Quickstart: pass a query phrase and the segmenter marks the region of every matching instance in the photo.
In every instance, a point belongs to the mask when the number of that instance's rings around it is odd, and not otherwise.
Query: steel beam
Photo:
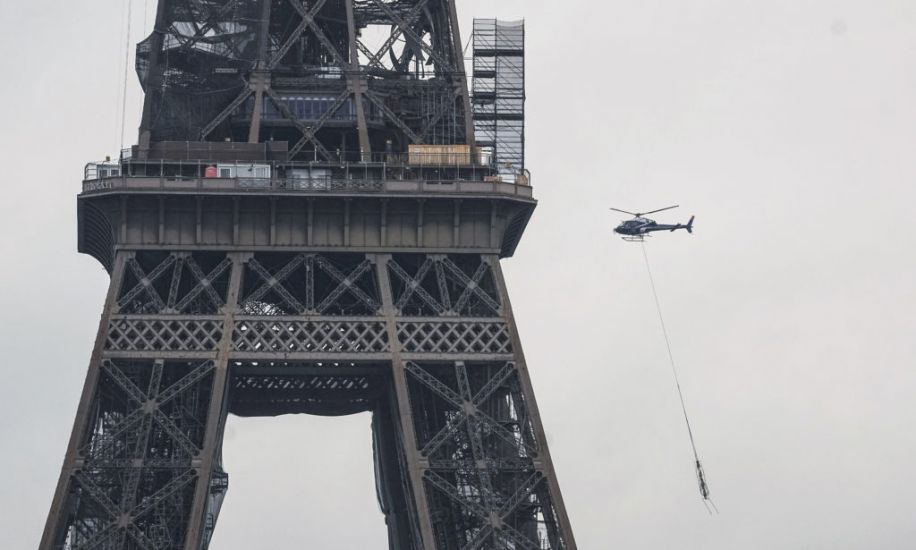
[[[204,545],[204,535],[208,498],[215,466],[219,464],[222,445],[223,431],[228,410],[228,400],[229,359],[232,346],[232,331],[225,329],[216,360],[216,374],[213,379],[210,403],[203,446],[195,467],[197,478],[192,509],[188,521],[190,528],[185,541],[184,550],[200,550]],[[232,262],[232,267],[227,295],[227,304],[223,309],[223,322],[226,327],[233,326],[238,304],[245,256],[233,253],[228,259]]]

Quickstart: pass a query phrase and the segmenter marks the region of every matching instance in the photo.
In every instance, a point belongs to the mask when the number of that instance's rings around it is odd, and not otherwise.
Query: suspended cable
[[[124,66],[122,88],[122,100],[120,126],[120,146],[119,151],[124,149],[124,142],[126,122],[127,89],[129,69],[131,31],[132,5],[132,0],[127,0],[126,35],[124,49]]]
[[[471,45],[473,41],[474,37],[474,32],[472,31],[469,36],[466,44],[464,47],[462,54],[465,59],[468,59],[467,54],[468,49]]]
[[[113,97],[116,98],[120,97],[122,86],[122,76],[119,72],[120,57],[123,48],[125,27],[123,23],[119,27],[119,32],[116,44],[111,50],[117,52],[112,65],[114,69],[112,72],[114,84]],[[119,110],[114,110],[113,133],[112,149],[117,149],[119,145],[120,129]],[[120,2],[121,10],[119,14],[119,20],[123,21],[127,7],[124,2]]]
[[[699,489],[704,503],[711,514],[710,506],[718,512],[710,497],[710,493],[702,463],[699,458],[691,425],[680,381],[660,303],[644,241],[641,244],[650,284],[667,350],[670,365],[676,386],[695,462],[695,467]]]

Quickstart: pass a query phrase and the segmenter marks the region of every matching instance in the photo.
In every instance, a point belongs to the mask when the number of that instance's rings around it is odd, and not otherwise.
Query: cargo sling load
[[[78,246],[108,270],[111,281],[73,430],[40,549],[208,549],[232,475],[222,465],[221,448],[227,416],[342,415],[371,411],[379,498],[392,550],[526,549],[575,550],[575,544],[546,441],[499,261],[513,254],[536,204],[522,164],[498,164],[499,144],[476,143],[474,112],[453,0],[159,0],[154,31],[137,46],[136,66],[145,97],[138,141],[117,161],[89,164],[78,201]]]

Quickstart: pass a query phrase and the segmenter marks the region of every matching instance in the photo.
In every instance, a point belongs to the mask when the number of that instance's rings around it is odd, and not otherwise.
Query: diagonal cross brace
[[[282,281],[289,277],[301,264],[303,260],[303,255],[298,255],[285,266],[274,276],[255,259],[251,258],[247,264],[250,270],[259,276],[264,281],[263,285],[244,300],[245,302],[258,301],[266,295],[270,290],[274,290],[291,310],[298,312],[303,312],[305,308],[298,299],[294,296],[282,285]]]
[[[422,286],[422,282],[429,270],[433,264],[433,259],[427,258],[419,268],[416,275],[412,277],[398,264],[393,260],[389,260],[388,265],[392,273],[400,279],[405,285],[405,290],[397,300],[395,306],[400,312],[407,303],[414,292],[440,316],[448,310],[426,291]]]
[[[326,259],[320,256],[315,256],[315,263],[316,265],[337,281],[338,285],[321,303],[316,306],[317,312],[321,313],[336,302],[339,297],[346,292],[349,292],[356,297],[365,305],[373,310],[377,310],[380,304],[355,284],[371,267],[372,263],[369,259],[365,259],[346,276]]]
[[[121,298],[118,302],[119,307],[129,303],[142,293],[146,292],[148,296],[156,305],[160,311],[165,308],[165,303],[153,286],[154,282],[164,275],[176,260],[175,255],[169,255],[147,275],[140,266],[136,259],[132,258],[128,260],[127,265],[138,281],[137,285]]]
[[[504,519],[513,513],[537,488],[545,478],[540,471],[535,471],[526,479],[513,495],[510,496],[503,504],[499,511],[500,516]]]
[[[433,437],[428,441],[420,451],[421,455],[428,457],[432,454],[448,441],[451,436],[458,430],[467,419],[467,414],[463,410],[458,412],[451,418],[447,421],[445,426]]]
[[[111,378],[127,395],[131,399],[141,406],[148,400],[147,395],[139,388],[134,383],[126,374],[111,361],[107,360],[103,362],[102,368]]]
[[[270,99],[287,120],[288,120],[304,135],[289,151],[289,157],[292,158],[299,153],[306,143],[311,142],[317,151],[327,160],[331,160],[331,153],[316,139],[315,135],[330,119],[345,102],[349,96],[349,91],[345,90],[335,101],[322,115],[311,128],[307,127],[296,115],[291,112],[285,102],[271,88],[267,88],[266,91]]]
[[[471,444],[473,457],[477,465],[477,473],[481,488],[481,493],[486,507],[491,508],[495,507],[495,498],[488,464],[484,461],[487,457],[483,446],[483,442],[475,414],[470,414],[467,421],[467,433]],[[455,367],[456,376],[461,394],[466,402],[472,401],[472,395],[466,367],[463,362],[456,362]]]
[[[205,275],[193,257],[188,257],[185,261],[189,270],[197,281],[196,286],[190,290],[186,296],[174,306],[177,311],[182,311],[202,292],[206,294],[214,306],[218,309],[223,307],[224,303],[222,298],[217,291],[213,288],[212,283],[232,266],[232,261],[228,258],[223,259],[216,267],[211,270],[209,274]],[[180,269],[176,266],[176,270]]]
[[[199,0],[190,0],[201,14],[205,11],[207,12],[207,21],[205,25],[201,27],[197,26],[196,21],[191,21],[195,28],[195,32],[194,36],[182,42],[181,51],[185,52],[192,47],[203,38],[211,29],[221,30],[218,20],[237,6],[239,0],[231,0],[217,12],[216,16],[214,17],[212,10],[204,8],[201,4]],[[232,47],[237,56],[242,56],[233,42]],[[177,32],[171,32],[176,39],[181,40],[182,37]]]
[[[372,0],[402,31],[407,37],[416,42],[423,51],[439,64],[442,69],[448,72],[455,72],[455,68],[453,64],[444,59],[438,52],[427,44],[408,24],[405,20],[400,17],[384,2],[380,0]]]
[[[174,271],[173,269],[165,310],[174,311],[174,307],[178,297],[185,259],[186,258],[180,257],[176,259]]]
[[[477,408],[481,405],[508,379],[515,373],[515,363],[509,362],[499,371],[483,385],[471,401]]]
[[[386,117],[405,133],[412,143],[419,144],[424,143],[423,139],[418,135],[395,113],[373,92],[367,90],[363,95],[368,98],[370,102],[374,104]]]
[[[321,29],[314,21],[315,16],[317,12],[313,15],[313,10],[307,11],[304,4],[297,0],[289,0],[290,3],[303,19],[301,20],[310,28],[321,43],[330,54],[343,71],[348,71],[350,67],[348,63]],[[305,31],[303,29],[300,33]]]
[[[410,373],[420,382],[435,393],[459,409],[463,409],[464,401],[462,397],[427,371],[414,362],[407,362],[405,368]]]
[[[277,51],[268,64],[268,69],[274,69],[297,41],[313,19],[318,14],[325,4],[327,0],[317,0],[314,6],[307,12],[303,15],[302,6],[297,0],[289,0],[293,6],[303,17],[299,24],[289,37]]]
[[[479,265],[472,277],[468,277],[464,272],[448,258],[444,258],[442,262],[447,271],[464,286],[464,290],[455,305],[455,311],[460,312],[467,304],[472,294],[476,295],[480,299],[495,312],[499,312],[500,308],[500,304],[481,288],[480,284],[490,267],[484,261]]]
[[[426,471],[424,476],[427,481],[449,498],[486,522],[492,524],[494,518],[488,509],[465,497],[460,490],[443,477],[431,471]],[[503,523],[493,530],[494,534],[500,537],[508,539],[523,548],[530,550],[542,550],[538,544],[507,524]],[[500,521],[506,516],[499,516]]]
[[[245,87],[237,97],[212,120],[200,130],[200,140],[204,141],[210,133],[232,114],[238,107],[254,93],[254,91],[249,84],[243,77]]]
[[[368,48],[360,43],[361,48],[369,59],[369,65],[374,65],[382,69],[386,69],[381,63],[381,57],[392,48],[403,32],[402,28],[396,24],[390,35],[375,54],[371,53]],[[425,7],[429,0],[420,0],[414,4],[409,12],[403,19],[404,23],[411,26],[418,18],[422,9]]]
[[[486,425],[494,434],[515,447],[520,447],[526,451],[530,457],[534,457],[538,456],[538,450],[532,447],[522,438],[518,437],[482,410],[478,409],[476,416],[477,420]]]

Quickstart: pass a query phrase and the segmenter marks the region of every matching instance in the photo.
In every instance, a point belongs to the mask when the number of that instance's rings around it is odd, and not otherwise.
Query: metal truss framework
[[[393,140],[400,151],[409,143],[474,144],[473,120],[454,0],[160,0],[154,33],[137,46],[137,71],[147,96],[141,123],[140,150],[143,157],[152,141],[197,141],[230,139],[255,143],[268,140],[289,141],[290,159],[306,151],[311,158],[331,159],[335,148],[365,153],[386,148],[386,140]],[[296,100],[322,99],[320,110],[303,113],[294,108]]]
[[[494,147],[501,169],[495,170],[477,146],[455,0],[159,0],[154,32],[137,46],[137,69],[145,94],[139,141],[119,168],[119,183],[90,181],[79,201],[80,250],[99,258],[112,278],[65,461],[40,546],[42,550],[207,550],[228,485],[220,454],[227,415],[262,416],[289,414],[341,415],[372,411],[378,493],[392,550],[576,550],[552,465],[498,260],[511,255],[534,206],[530,188],[499,182],[498,172],[517,174],[523,166],[523,32],[498,26],[475,41],[476,129],[485,146]],[[420,144],[458,147],[432,147],[438,165],[427,167]],[[262,171],[247,179],[238,170],[240,162]]]
[[[120,251],[115,258],[112,281],[78,415],[41,548],[74,550],[207,549],[229,480],[221,465],[221,441],[227,413],[247,416],[298,413],[338,415],[372,410],[380,499],[394,550],[460,550],[485,549],[567,550],[576,548],[554,474],[496,256],[491,255]]]

